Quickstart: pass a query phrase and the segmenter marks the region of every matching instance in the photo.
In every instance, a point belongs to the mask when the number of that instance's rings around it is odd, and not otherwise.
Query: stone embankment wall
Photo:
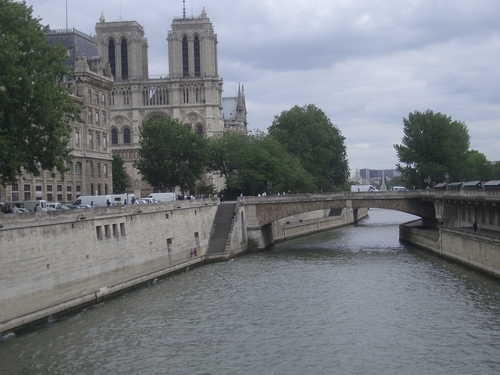
[[[500,278],[500,238],[495,236],[490,236],[480,233],[476,233],[454,228],[442,227],[437,230],[429,230],[419,227],[420,221],[418,220],[413,222],[404,224],[400,226],[400,240],[418,247],[435,253],[486,273],[495,277]]]
[[[248,251],[248,239],[245,206],[237,205],[224,253],[206,255],[219,200],[196,200],[153,205],[130,205],[126,206],[2,216],[0,222],[0,332],[4,332],[45,319],[50,316],[93,303],[117,293],[202,262],[224,260]],[[291,217],[272,224],[277,241],[305,235],[354,223],[354,216],[351,209],[317,211]],[[358,219],[366,216],[367,210],[359,209]],[[190,251],[197,248],[197,257],[192,257]]]
[[[57,313],[88,303],[93,303],[101,298],[202,261],[206,250],[218,204],[218,200],[192,201],[166,203],[159,205],[140,205],[15,215],[6,215],[1,218],[0,239],[0,333],[19,327]],[[197,248],[197,257],[192,259],[190,251]]]

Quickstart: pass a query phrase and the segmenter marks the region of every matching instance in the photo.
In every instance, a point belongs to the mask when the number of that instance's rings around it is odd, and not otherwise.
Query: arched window
[[[131,142],[131,133],[129,128],[124,128],[123,132],[124,144],[130,144]]]
[[[113,77],[116,77],[116,72],[115,53],[115,44],[113,40],[110,40],[108,44],[108,56],[111,69],[111,74],[112,72]]]
[[[199,77],[201,74],[201,64],[200,47],[200,43],[199,38],[197,35],[194,40],[194,58],[195,72],[195,76]]]
[[[118,132],[116,128],[113,128],[111,131],[112,140],[112,144],[118,144]]]
[[[204,133],[203,126],[204,125],[198,124],[196,128],[198,135],[203,136]]]
[[[182,56],[183,72],[183,76],[185,77],[189,76],[189,60],[188,55],[189,57],[188,50],[188,41],[186,36],[185,35],[182,41]]]
[[[121,46],[121,78],[124,79],[128,79],[128,50],[127,43],[125,39],[122,39]]]

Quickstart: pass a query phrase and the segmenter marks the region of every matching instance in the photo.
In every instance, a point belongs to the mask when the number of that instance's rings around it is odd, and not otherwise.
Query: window
[[[106,150],[107,148],[107,139],[106,135],[103,135],[103,149]]]
[[[126,234],[125,229],[125,225],[124,223],[120,223],[120,228],[121,236],[125,236]]]
[[[30,200],[31,198],[31,185],[25,184],[24,187],[24,200]]]
[[[128,79],[128,50],[127,43],[125,39],[122,39],[121,46],[121,67],[122,69],[121,74],[121,78],[124,79]]]
[[[67,186],[67,192],[71,192],[72,190],[72,186]]]
[[[91,89],[88,89],[88,96],[87,100],[90,104],[92,99],[92,94]]]
[[[72,195],[73,194],[69,193],[67,195],[67,200],[68,202],[72,202]]]
[[[113,224],[112,228],[113,230],[113,237],[117,238],[118,236],[118,228],[117,224]]]
[[[75,165],[75,174],[81,174],[81,164],[80,162],[76,162]]]
[[[195,72],[195,76],[199,77],[201,74],[201,68],[200,47],[200,43],[199,38],[197,35],[194,40],[194,58]]]
[[[116,77],[116,71],[115,52],[115,44],[113,40],[110,40],[108,44],[108,57],[110,65],[112,75],[114,76],[112,77]]]
[[[48,201],[52,201],[53,199],[53,194],[49,193],[47,195],[47,199]]]
[[[95,125],[98,126],[99,126],[99,113],[96,109],[95,116]]]
[[[62,192],[62,185],[57,185],[57,190],[58,192]]]
[[[197,127],[197,131],[198,135],[203,136],[203,126],[200,124],[198,124]]]
[[[100,226],[96,226],[96,236],[98,240],[102,240],[102,227]]]
[[[62,202],[63,200],[63,195],[61,194],[57,194],[57,201]]]
[[[75,133],[75,146],[78,148],[80,146],[80,142],[79,133],[77,130]]]
[[[95,103],[98,104],[99,104],[99,94],[96,90],[95,97]]]
[[[47,187],[46,188],[47,192],[52,192],[52,185],[47,185]]]
[[[103,112],[103,123],[104,125],[107,124],[107,119],[106,112]]]
[[[88,124],[92,124],[92,110],[90,107],[88,110]]]
[[[100,137],[97,133],[96,135],[96,150],[99,151],[100,151]]]
[[[104,164],[104,177],[107,178],[108,176],[108,171],[107,164]]]
[[[185,35],[182,41],[182,56],[183,72],[183,76],[185,77],[189,76],[189,72],[188,45],[188,41],[186,36]]]
[[[89,149],[92,150],[93,150],[93,136],[92,132],[89,132]]]
[[[101,104],[104,105],[105,105],[106,101],[106,97],[104,93],[102,95],[102,99]]]
[[[124,131],[123,135],[124,137],[124,142],[125,144],[129,144],[131,143],[131,139],[130,130],[129,128],[125,128]]]
[[[99,162],[97,165],[98,176],[100,179],[101,175],[101,165]]]
[[[109,225],[105,225],[105,236],[108,240],[111,236],[110,231],[110,227]]]
[[[93,162],[90,162],[89,164],[91,177],[94,177],[94,169]],[[94,190],[92,186],[91,192],[92,191]]]
[[[112,144],[118,144],[118,132],[116,128],[113,128],[112,131]]]

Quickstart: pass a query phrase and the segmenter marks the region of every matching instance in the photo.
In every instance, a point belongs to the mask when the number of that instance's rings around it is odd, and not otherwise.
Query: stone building
[[[50,201],[55,201],[70,204],[80,195],[88,195],[107,194],[112,191],[112,163],[109,100],[113,85],[113,81],[110,70],[106,68],[98,54],[97,46],[93,37],[73,29],[69,30],[52,30],[47,33],[47,41],[52,45],[60,42],[68,48],[68,58],[64,63],[73,72],[61,83],[67,86],[68,93],[82,109],[81,118],[83,122],[73,122],[69,124],[71,131],[71,138],[68,146],[72,148],[72,161],[67,163],[68,172],[64,175],[64,181],[59,174],[54,179],[48,171],[42,171],[38,177],[28,174],[19,177],[18,182],[0,190],[0,201],[44,199]]]
[[[114,79],[114,85],[110,95],[111,129],[111,142],[114,154],[118,155],[124,160],[127,173],[133,185],[133,193],[137,196],[146,196],[153,188],[143,181],[139,171],[132,166],[138,156],[140,128],[143,123],[162,118],[174,118],[183,123],[190,124],[193,131],[208,138],[229,130],[246,132],[247,123],[244,90],[240,89],[236,98],[223,98],[223,81],[218,72],[217,36],[204,9],[199,17],[190,17],[174,18],[167,38],[168,44],[168,77],[150,78],[148,72],[148,45],[143,27],[135,21],[122,21],[107,22],[102,14],[96,26],[96,39],[100,55],[104,62],[108,62]],[[207,175],[204,182],[208,185],[214,185],[217,190],[222,189],[224,181],[216,175]]]
[[[148,71],[148,44],[143,27],[136,21],[120,21],[107,22],[102,14],[96,26],[96,36],[92,37],[76,30],[51,30],[46,37],[51,45],[61,41],[68,49],[68,60],[64,63],[74,70],[64,83],[68,88],[68,92],[82,108],[82,123],[70,123],[72,134],[70,145],[74,159],[68,166],[69,171],[64,178],[50,178],[50,173],[44,172],[38,177],[26,175],[20,178],[19,183],[0,190],[0,201],[32,199],[45,199],[69,204],[80,195],[112,194],[112,154],[118,155],[123,159],[131,187],[127,190],[137,196],[146,196],[153,190],[132,165],[138,156],[140,127],[145,122],[163,118],[174,118],[191,125],[192,130],[206,137],[219,135],[226,131],[247,132],[246,106],[243,86],[239,87],[237,97],[222,97],[223,81],[218,71],[217,35],[204,9],[199,17],[186,17],[174,18],[168,36],[168,75],[150,79]],[[215,190],[223,189],[224,180],[217,175],[210,174],[203,177],[206,184],[215,186]]]

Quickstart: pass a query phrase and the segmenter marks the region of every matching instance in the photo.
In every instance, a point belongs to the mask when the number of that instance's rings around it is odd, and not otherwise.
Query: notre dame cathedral
[[[100,57],[114,78],[114,84],[109,97],[110,112],[111,146],[114,154],[119,155],[125,162],[127,172],[134,184],[133,188],[137,196],[146,194],[151,189],[141,179],[140,173],[132,167],[133,161],[137,159],[140,127],[144,122],[167,117],[174,118],[191,125],[193,131],[207,137],[218,135],[228,130],[246,132],[247,128],[244,88],[240,88],[237,97],[223,97],[223,82],[219,75],[218,69],[217,36],[210,20],[204,9],[199,17],[174,18],[168,36],[168,76],[151,79],[148,73],[148,45],[143,27],[135,21],[121,21],[107,22],[102,14],[96,26],[96,40]],[[206,177],[208,185],[213,184],[218,190],[223,187],[223,183],[218,176],[211,175]]]

